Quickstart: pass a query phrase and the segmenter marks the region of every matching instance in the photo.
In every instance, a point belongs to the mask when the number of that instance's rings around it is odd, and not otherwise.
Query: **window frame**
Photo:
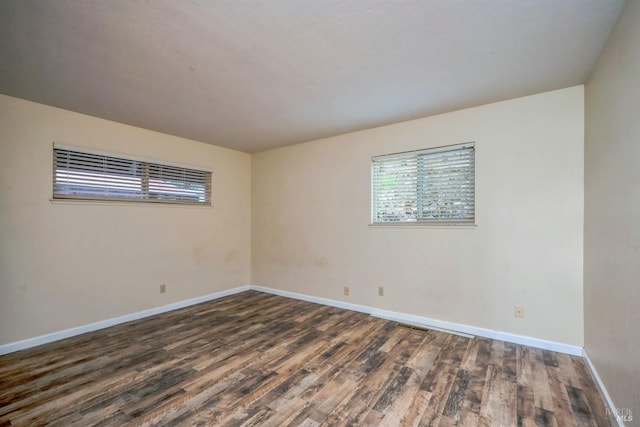
[[[372,156],[370,166],[371,179],[370,220],[369,227],[390,227],[413,228],[435,227],[472,228],[477,227],[477,201],[476,194],[477,190],[476,161],[477,143],[474,141],[465,143],[434,147],[430,148]],[[419,199],[425,197],[424,192],[419,191],[420,187],[424,187],[424,179],[425,175],[424,166],[424,161],[418,159],[444,152],[459,151],[462,150],[470,150],[471,154],[470,166],[472,175],[471,182],[473,189],[471,193],[472,202],[471,209],[473,215],[469,218],[462,218],[458,220],[448,218],[440,220],[436,219],[419,219],[421,209],[424,209],[425,203]],[[415,171],[415,202],[416,220],[380,221],[378,207],[376,203],[377,190],[376,185],[376,163],[387,161],[394,161],[404,158],[416,162]]]
[[[89,148],[66,145],[54,142],[52,149],[52,193],[51,202],[62,203],[102,203],[133,205],[179,206],[202,207],[212,207],[212,172],[209,168],[164,161],[114,152],[108,152]],[[128,196],[119,197],[94,194],[67,194],[57,191],[58,177],[58,159],[57,154],[60,150],[96,158],[100,157],[120,161],[138,169],[138,173],[124,174],[119,178],[117,174],[107,175],[112,179],[130,179],[139,189],[132,189],[134,193],[139,193],[140,197]],[[163,191],[161,187],[169,185],[175,187],[175,185],[165,183],[171,179],[165,179],[161,173],[166,170],[173,180],[180,181],[175,172],[182,173],[184,182],[188,182],[187,177],[202,175],[203,194],[204,200],[191,201],[183,197],[188,197],[186,193],[194,190],[185,190],[180,196],[180,188],[169,188]],[[160,171],[160,176],[149,176],[150,169]],[[174,199],[167,195],[172,193],[179,196]],[[116,187],[113,192],[122,191],[121,188]],[[154,184],[155,180],[155,191],[150,191]]]

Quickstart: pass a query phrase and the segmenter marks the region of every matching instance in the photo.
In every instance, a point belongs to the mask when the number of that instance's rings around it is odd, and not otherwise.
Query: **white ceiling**
[[[276,147],[584,83],[625,1],[621,0],[156,0],[0,0],[0,92],[10,95],[124,123],[249,152]]]

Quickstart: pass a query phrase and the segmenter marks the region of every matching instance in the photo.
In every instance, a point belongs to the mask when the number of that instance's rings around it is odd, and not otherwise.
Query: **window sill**
[[[474,229],[478,227],[476,223],[455,224],[457,223],[442,223],[438,224],[428,223],[404,222],[406,223],[370,223],[368,227],[375,228],[419,228],[417,229],[427,228],[444,229],[442,228],[453,229]]]
[[[210,204],[206,205],[194,204],[169,203],[163,202],[154,202],[140,201],[132,202],[112,200],[97,200],[75,199],[49,199],[50,203],[56,205],[80,205],[97,206],[102,205],[136,207],[152,207],[187,208],[205,209],[214,207]]]

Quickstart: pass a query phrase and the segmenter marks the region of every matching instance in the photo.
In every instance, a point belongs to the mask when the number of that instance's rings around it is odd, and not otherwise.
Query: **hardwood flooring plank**
[[[553,412],[558,425],[563,426],[568,426],[577,425],[577,422],[571,412],[571,402],[567,393],[566,387],[567,383],[564,383],[562,372],[557,368],[553,367],[547,367],[551,374],[548,376],[553,402]]]
[[[483,394],[480,415],[494,421],[496,425],[507,426],[517,425],[517,402],[516,398],[517,392],[516,384],[511,382],[504,381],[502,378],[502,368],[498,366],[489,365],[487,369],[485,390]]]
[[[535,408],[534,421],[536,427],[544,427],[548,426],[553,427],[561,427],[556,420],[555,415],[553,412],[540,408]],[[602,425],[607,425],[606,423]]]
[[[474,339],[471,342],[461,364],[461,369],[469,372],[469,381],[466,388],[466,393],[460,409],[460,417],[458,421],[459,425],[477,425],[480,409],[482,396],[485,383],[486,371],[489,360],[491,344],[490,340]]]
[[[572,362],[580,381],[580,387],[584,393],[595,422],[598,425],[603,425],[614,424],[616,422],[610,414],[608,414],[604,403],[601,396],[600,391],[587,367],[585,360],[577,357],[572,357]]]
[[[535,408],[533,388],[523,385],[517,385],[517,412],[518,426],[535,426]]]
[[[534,406],[553,411],[554,409],[554,402],[550,387],[548,372],[545,367],[553,368],[553,366],[546,366],[543,361],[542,350],[523,346],[518,349],[518,364],[517,383],[520,385],[530,386],[534,392]]]
[[[463,369],[459,369],[446,402],[442,415],[457,421],[462,413],[461,409],[466,398],[466,395],[470,380],[470,375],[469,371]]]
[[[504,347],[502,364],[503,372],[503,378],[508,381],[517,382],[517,351],[518,345],[504,342]]]
[[[592,416],[589,406],[581,389],[576,388],[568,384],[566,387],[574,418],[580,426],[596,426],[595,421]]]
[[[431,379],[431,386],[428,388],[421,387],[421,390],[428,390],[429,394],[429,400],[425,409],[422,413],[421,417],[417,425],[426,426],[438,425],[451,388],[457,372],[455,365],[441,363],[436,365],[441,371],[435,379]]]

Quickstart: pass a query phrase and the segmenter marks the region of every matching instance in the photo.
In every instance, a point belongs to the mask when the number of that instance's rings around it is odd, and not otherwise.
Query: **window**
[[[54,146],[53,153],[53,199],[107,200],[114,201],[149,202],[191,204],[211,205],[211,172],[138,160],[80,151]]]
[[[475,224],[475,176],[474,171],[475,143],[467,144],[372,157],[372,224],[404,224],[408,223],[456,225]]]

